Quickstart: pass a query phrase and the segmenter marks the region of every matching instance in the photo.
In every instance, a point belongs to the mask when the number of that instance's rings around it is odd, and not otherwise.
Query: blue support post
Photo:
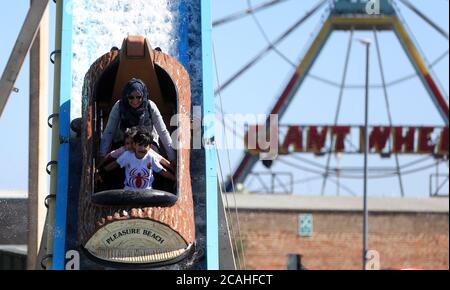
[[[219,227],[218,222],[218,206],[217,175],[215,154],[213,141],[214,137],[214,123],[210,124],[204,124],[204,141],[206,170],[205,174],[206,178],[206,193],[207,197],[206,202],[207,208],[206,212],[207,216],[207,270],[219,270],[219,250],[218,231]],[[201,0],[202,51],[202,59],[203,99],[203,117],[209,116],[214,113],[214,93],[212,77],[213,73],[212,48],[212,29],[211,4],[211,0]]]
[[[71,1],[63,0],[62,30],[61,68],[60,111],[59,120],[60,134],[60,143],[58,151],[58,167],[57,184],[56,217],[54,235],[53,270],[61,270],[65,269],[65,254],[67,209],[68,189],[69,179],[70,135],[71,101],[72,79],[72,14],[65,8]]]
[[[179,9],[178,7],[179,13],[178,36],[179,36],[178,51],[178,60],[185,68],[187,70],[189,69],[189,65],[188,46],[189,45],[188,40],[188,30],[189,26],[188,19],[188,12],[186,0],[180,0]]]

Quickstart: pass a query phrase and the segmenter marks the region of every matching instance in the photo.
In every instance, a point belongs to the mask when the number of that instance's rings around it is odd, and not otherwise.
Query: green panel
[[[302,237],[311,237],[313,234],[313,215],[311,214],[301,214],[303,215],[299,215],[299,224],[298,222],[299,228],[298,227],[299,232],[299,235]]]

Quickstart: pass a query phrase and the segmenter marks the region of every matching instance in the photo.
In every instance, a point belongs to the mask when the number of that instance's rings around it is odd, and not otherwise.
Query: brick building
[[[234,201],[235,197],[239,214],[243,245],[248,269],[287,269],[288,254],[302,254],[302,265],[308,269],[361,269],[362,237],[362,199],[350,197],[305,197],[286,195],[260,195],[238,194],[234,197],[227,197],[231,209],[232,227],[237,228],[234,211]],[[374,198],[369,198],[369,249],[378,251],[381,268],[449,269],[449,198],[439,198],[414,199],[408,198]],[[0,194],[0,250],[13,246],[26,253],[27,210],[25,194],[5,195]],[[299,216],[305,214],[312,218],[309,236],[300,236]]]
[[[236,194],[236,202],[239,212],[242,240],[248,269],[286,269],[288,254],[302,254],[302,265],[308,269],[362,269],[362,199],[353,197],[306,197],[282,195],[262,195]],[[369,250],[375,250],[370,262],[379,261],[380,269],[402,268],[449,269],[449,198],[399,198],[371,197],[369,201]],[[305,218],[312,223],[306,228],[308,236],[301,236],[300,222]],[[238,228],[233,210],[231,214],[234,228]],[[229,208],[234,208],[234,198],[228,198]]]

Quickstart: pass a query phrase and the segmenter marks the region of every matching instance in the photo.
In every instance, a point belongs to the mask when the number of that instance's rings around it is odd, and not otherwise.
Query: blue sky
[[[29,62],[27,57],[15,86],[20,90],[19,93],[12,93],[3,114],[0,119],[0,131],[4,138],[0,145],[0,172],[2,172],[0,179],[0,191],[17,191],[26,192],[28,187],[28,133],[29,87],[28,77],[29,73]],[[27,13],[29,6],[29,1],[21,0],[19,1],[4,1],[0,15],[2,42],[0,49],[0,70],[3,72],[20,30]],[[50,5],[50,34],[49,55],[54,49],[54,42],[52,34],[54,33],[54,4],[51,0]],[[53,67],[49,61],[49,75],[53,77]],[[50,98],[53,90],[51,77],[49,83]],[[49,101],[49,113],[52,106]]]
[[[21,92],[12,94],[0,122],[0,131],[4,139],[0,144],[0,169],[2,173],[0,180],[0,190],[27,191],[28,143],[28,63],[26,61],[16,85]],[[267,113],[293,72],[293,66],[272,52],[247,73],[240,78],[221,94],[225,113]],[[252,17],[246,17],[214,29],[213,34],[219,81],[223,82],[268,44],[257,27]],[[311,79],[307,79],[281,122],[283,124],[333,124],[339,90]],[[389,89],[394,123],[401,125],[444,125],[419,81],[416,78]],[[256,14],[269,39],[274,39],[319,1],[315,0],[290,0]],[[0,69],[3,70],[25,17],[29,4],[28,0],[4,1],[0,16],[2,39],[0,50]],[[345,52],[347,48],[348,33],[334,33],[310,73],[339,83],[342,75]],[[448,41],[442,37],[404,6],[400,5],[402,13],[427,59],[431,62],[448,50]],[[394,80],[415,72],[392,33],[380,33],[380,40],[387,81]],[[319,25],[324,11],[320,11],[279,45],[279,50],[296,65]],[[339,123],[361,125],[363,118],[363,90],[345,91]],[[413,0],[415,5],[447,31],[449,26],[448,1],[440,0]],[[355,42],[352,49],[353,53],[350,60],[348,84],[362,84],[364,80],[364,48]],[[424,196],[428,195],[429,177],[433,170],[405,177],[407,195]],[[382,91],[374,88],[371,92],[371,102],[370,123],[375,124],[387,124],[387,117]],[[213,0],[213,20],[247,8],[247,0]],[[399,195],[397,178],[389,178],[370,182],[371,194],[388,195]],[[440,80],[447,95],[449,90],[448,54],[434,69]],[[237,166],[243,151],[230,150],[231,171],[229,167],[226,152],[221,152],[224,174],[228,175]],[[320,183],[314,182],[299,183],[294,189],[297,194],[317,194],[320,189]],[[362,162],[362,157],[342,157],[341,166],[359,166]],[[374,166],[393,166],[393,160],[381,160],[373,155],[369,162]],[[373,54],[372,83],[381,83],[375,54]],[[362,183],[358,181],[345,181],[345,185],[358,194]],[[276,164],[273,171],[292,171],[289,167]],[[333,183],[327,187],[327,194],[334,194],[338,190]],[[326,159],[310,156],[303,157],[324,164]],[[296,172],[295,176],[301,179],[310,177],[306,172]],[[373,33],[357,33],[355,37],[373,37]],[[403,157],[402,164],[412,161],[419,157]],[[444,164],[438,169],[448,174],[448,165]],[[50,2],[52,20],[55,5]],[[266,171],[258,164],[256,171]],[[265,1],[251,0],[254,5]],[[51,40],[50,51],[55,47]],[[332,158],[333,166],[338,161]],[[50,31],[54,31],[53,20]]]

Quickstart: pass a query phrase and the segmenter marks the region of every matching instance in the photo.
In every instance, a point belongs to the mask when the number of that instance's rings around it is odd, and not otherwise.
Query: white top
[[[123,146],[111,152],[110,154],[112,158],[117,159],[125,152],[127,151],[125,146]]]
[[[158,173],[163,170],[162,166],[157,162],[151,153],[147,153],[141,160],[137,158],[134,152],[126,151],[117,159],[117,163],[119,164],[121,168],[125,168],[126,176],[124,183],[124,190],[148,189],[152,189],[152,184],[154,180],[153,174],[152,172],[154,171]]]
[[[124,146],[121,147],[111,152],[110,153],[111,157],[115,159],[118,159],[123,153],[127,151],[126,147]],[[148,153],[154,158],[156,162],[160,163],[162,159],[162,156],[160,155],[152,149],[150,149]],[[131,150],[130,152],[132,152]]]

